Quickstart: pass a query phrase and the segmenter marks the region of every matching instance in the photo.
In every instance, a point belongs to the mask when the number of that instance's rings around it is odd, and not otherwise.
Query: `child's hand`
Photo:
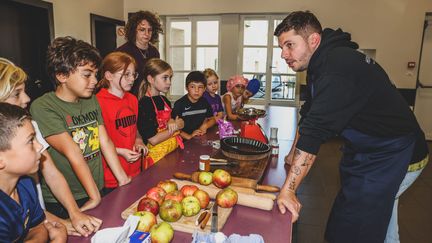
[[[131,182],[131,178],[132,177],[128,176],[122,180],[118,182],[119,186],[123,186],[129,184]]]
[[[81,212],[91,209],[92,209],[99,205],[101,201],[100,195],[99,198],[91,198],[85,203],[84,204],[80,209]]]
[[[167,127],[170,135],[174,133],[174,132],[178,130],[177,124],[176,123],[174,119],[170,119],[167,124]],[[176,120],[178,118],[177,116]]]
[[[200,136],[204,134],[200,129],[196,129],[198,130],[193,131],[191,135],[191,137]]]
[[[126,161],[130,163],[133,162],[137,161],[141,155],[139,152],[138,152],[123,148],[116,148],[117,153],[126,159]]]
[[[207,127],[204,123],[198,130],[199,130],[203,133],[201,135],[207,134],[206,133],[208,128]]]
[[[141,150],[142,151],[142,155],[145,156],[148,154],[148,148],[143,143],[139,142],[140,143],[135,143],[134,147],[134,151],[135,151],[141,154]]]
[[[180,118],[177,116],[175,120],[175,122],[177,126],[178,130],[180,130],[184,128],[184,120],[181,118]]]
[[[70,220],[70,224],[72,227],[72,229],[69,229],[68,224],[64,224],[67,226],[69,236],[70,235],[81,235],[86,237],[93,233],[94,232],[98,231],[102,223],[102,220],[92,216],[84,214],[85,213],[78,212],[78,213],[70,215],[71,216]]]
[[[67,242],[67,234],[66,227],[61,223],[53,221],[53,222],[46,220],[45,219],[44,224],[45,228],[47,229],[50,241],[50,242],[55,243],[60,243]]]

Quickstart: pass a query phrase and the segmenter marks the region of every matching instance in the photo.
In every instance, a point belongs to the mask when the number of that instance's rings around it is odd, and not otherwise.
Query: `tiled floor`
[[[293,243],[322,243],[327,219],[333,202],[340,185],[338,165],[341,154],[339,150],[342,143],[337,140],[332,140],[322,146],[319,153],[316,161],[309,174],[304,180],[298,191],[298,195],[303,207],[301,212],[299,221],[293,226]],[[429,162],[423,172],[414,184],[401,196],[399,204],[399,222],[401,243],[432,243],[432,162]],[[429,150],[432,151],[432,142],[428,142]]]

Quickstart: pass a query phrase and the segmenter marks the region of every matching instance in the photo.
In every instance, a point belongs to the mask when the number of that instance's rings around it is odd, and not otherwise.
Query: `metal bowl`
[[[228,157],[235,158],[239,158],[243,159],[248,160],[260,159],[266,157],[270,151],[270,146],[257,140],[247,138],[239,137],[228,137],[222,139],[220,143],[221,143],[221,149],[224,155]]]
[[[265,116],[266,112],[265,110],[253,108],[254,107],[251,107],[247,108],[242,108],[237,111],[237,113],[242,119],[249,120],[260,118]]]

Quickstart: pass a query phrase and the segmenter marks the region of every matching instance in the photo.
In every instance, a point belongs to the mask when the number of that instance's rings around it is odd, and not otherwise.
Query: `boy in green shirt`
[[[30,109],[33,117],[37,122],[42,133],[46,140],[51,146],[48,151],[68,182],[75,199],[82,211],[96,207],[101,201],[100,192],[103,188],[103,171],[101,157],[102,152],[121,187],[132,180],[126,174],[120,164],[115,148],[104,127],[100,108],[93,92],[98,81],[96,76],[101,60],[98,50],[86,42],[69,37],[60,37],[55,39],[48,49],[47,56],[47,71],[50,78],[56,85],[56,90],[46,94],[35,100]],[[56,199],[42,179],[42,190],[47,210],[62,218],[68,217],[66,210]]]

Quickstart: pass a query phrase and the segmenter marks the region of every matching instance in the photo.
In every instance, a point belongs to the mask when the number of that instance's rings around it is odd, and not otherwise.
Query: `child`
[[[136,64],[134,59],[126,53],[120,52],[112,52],[106,56],[102,62],[101,71],[103,78],[98,85],[101,89],[96,96],[99,102],[107,132],[114,144],[122,166],[128,176],[134,177],[139,174],[141,170],[141,164],[137,162],[140,157],[146,155],[147,149],[137,131],[138,100],[135,96],[129,93],[137,76],[135,70]],[[117,181],[106,161],[104,157],[102,158],[105,182],[104,195],[118,187]]]
[[[39,203],[35,185],[31,178],[25,175],[36,173],[39,167],[39,160],[41,157],[42,146],[35,138],[35,132],[28,114],[25,110],[17,106],[6,103],[0,103],[0,198],[0,238],[2,242],[22,242],[26,241],[39,242],[47,242],[49,236],[51,242],[66,242],[67,238],[65,227],[61,223],[44,221],[45,217],[44,213]]]
[[[98,67],[100,63],[100,56],[96,48],[85,42],[69,37],[59,37],[48,47],[47,56],[47,73],[57,86],[55,92],[50,92],[35,100],[31,107],[31,113],[38,124],[43,135],[51,147],[48,150],[58,169],[62,172],[68,183],[77,204],[84,211],[95,207],[100,203],[101,197],[100,191],[104,184],[103,171],[101,157],[101,152],[103,153],[120,186],[127,184],[131,179],[126,174],[121,166],[113,144],[108,136],[104,126],[99,105],[93,93],[97,82],[96,76]],[[47,210],[60,217],[65,218],[69,215],[64,208],[58,201],[47,186],[45,180],[42,180],[42,189]]]
[[[171,80],[173,73],[171,66],[162,59],[154,58],[145,63],[144,70],[144,82],[141,83],[138,96],[139,100],[138,121],[137,125],[139,133],[149,149],[148,155],[142,167],[146,169],[161,159],[166,155],[175,150],[178,146],[183,147],[182,139],[178,136],[179,130],[183,128],[184,124],[183,120],[180,118],[171,119],[171,104],[167,98],[160,93],[168,93],[171,84]]]
[[[223,97],[223,101],[224,109],[229,120],[237,120],[241,118],[236,114],[237,110],[241,108],[243,104],[243,95],[245,88],[248,84],[248,80],[242,76],[238,75],[234,76],[232,76],[228,81],[226,86],[228,91]]]
[[[215,120],[212,109],[208,102],[202,97],[206,87],[206,80],[204,74],[198,71],[191,71],[186,78],[186,84],[187,94],[175,102],[173,110],[172,117],[181,117],[184,121],[185,125],[180,134],[184,138],[188,140],[196,136],[200,136],[206,133],[207,129],[215,124]]]
[[[250,97],[254,96],[259,90],[260,86],[260,81],[257,79],[253,79],[249,81],[243,94],[243,104],[249,103],[248,102]]]
[[[55,216],[48,212],[45,212],[47,219],[52,220],[59,221],[67,226],[68,232],[70,234],[75,234],[77,233],[86,236],[96,231],[100,226],[102,222],[101,220],[91,216],[83,214],[78,207],[74,199],[67,183],[63,175],[62,175],[54,164],[50,155],[46,150],[49,146],[40,133],[36,122],[32,121],[36,133],[36,137],[39,143],[43,145],[42,153],[43,157],[40,168],[43,175],[49,187],[55,196],[64,205],[70,216],[70,221],[61,220]],[[25,72],[20,68],[16,66],[8,60],[0,58],[0,102],[4,102],[26,108],[30,100],[30,99],[25,92],[25,83],[27,76]],[[40,204],[43,209],[45,208],[40,187],[40,183],[37,183],[37,187],[39,195]],[[38,175],[36,173],[34,178],[38,179]]]
[[[206,90],[203,95],[203,96],[211,106],[212,108],[213,116],[214,114],[216,120],[221,119],[223,116],[223,106],[221,101],[221,97],[216,93],[219,89],[219,78],[215,71],[212,69],[208,68],[203,71],[206,79]]]

